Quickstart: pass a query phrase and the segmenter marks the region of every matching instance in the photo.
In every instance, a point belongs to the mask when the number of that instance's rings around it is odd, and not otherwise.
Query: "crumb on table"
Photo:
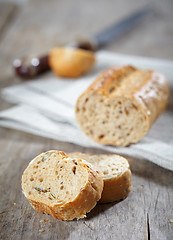
[[[40,222],[47,222],[49,220],[47,219],[42,219],[44,220],[40,220]]]

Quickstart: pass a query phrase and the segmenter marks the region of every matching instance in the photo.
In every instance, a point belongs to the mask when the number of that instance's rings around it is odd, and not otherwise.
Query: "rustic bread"
[[[23,192],[26,197],[35,210],[39,212],[50,214],[56,218],[64,220],[71,220],[75,218],[81,218],[85,217],[85,214],[91,210],[96,204],[99,199],[100,199],[103,188],[103,180],[100,172],[97,170],[90,164],[83,160],[76,158],[75,160],[71,158],[63,152],[53,150],[41,154],[34,159],[30,163],[24,172],[22,178],[22,186]]]
[[[75,78],[80,76],[89,71],[92,67],[95,61],[94,53],[91,51],[81,49],[77,49],[68,47],[62,47],[60,48],[54,48],[50,51],[49,58],[49,64],[51,68],[57,76],[66,77],[70,77]]]
[[[80,158],[85,160],[98,168],[102,173],[103,180],[104,182],[104,186],[101,198],[99,202],[104,203],[108,202],[119,201],[127,197],[131,190],[131,172],[130,170],[128,161],[124,158],[118,155],[113,154],[109,154],[93,155],[81,153],[69,153],[68,155],[72,158]]]
[[[91,138],[98,143],[123,146],[138,142],[148,131],[153,123],[163,111],[166,107],[169,95],[169,89],[168,84],[164,76],[161,74],[151,70],[142,70],[129,66],[120,67],[114,66],[101,74],[78,99],[76,105],[76,117],[81,129]]]

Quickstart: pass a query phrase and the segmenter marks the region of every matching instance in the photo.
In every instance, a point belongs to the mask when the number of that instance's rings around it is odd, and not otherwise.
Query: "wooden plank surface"
[[[106,239],[157,239],[162,240],[166,239],[173,240],[173,224],[168,220],[173,218],[173,173],[157,166],[145,160],[130,159],[130,163],[133,175],[133,189],[128,198],[119,203],[97,205],[87,216],[84,220],[66,222],[54,219],[50,216],[37,213],[31,208],[21,191],[21,178],[23,171],[31,159],[40,153],[52,149],[59,149],[65,151],[78,151],[92,153],[102,153],[104,151],[87,148],[83,148],[77,145],[56,141],[9,129],[0,128],[0,194],[1,198],[0,203],[0,239],[80,239]],[[27,2],[19,7],[18,13],[12,23],[6,24],[6,29],[0,39],[0,87],[4,87],[22,82],[23,81],[14,76],[11,66],[11,63],[15,57],[25,55],[31,53],[43,53],[49,50],[53,46],[67,42],[80,36],[87,37],[126,15],[140,7],[145,5],[146,1],[129,0],[127,6],[127,1],[81,1],[77,0],[73,1],[68,0],[60,1],[51,0],[36,1],[32,0]],[[168,0],[164,2],[160,1],[153,1],[155,10],[155,14],[149,17],[130,32],[121,37],[117,42],[110,45],[105,49],[117,52],[161,58],[173,59],[173,50],[172,46],[173,38],[173,17],[172,13],[173,7],[173,2]],[[0,109],[5,109],[11,105],[0,99]],[[48,219],[48,222],[39,222],[44,219]],[[45,232],[38,232],[43,228]],[[46,76],[52,76],[51,72]]]

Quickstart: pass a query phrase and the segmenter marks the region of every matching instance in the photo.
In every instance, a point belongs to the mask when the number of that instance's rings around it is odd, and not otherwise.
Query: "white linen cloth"
[[[126,155],[132,157],[145,159],[150,161],[169,170],[173,170],[173,109],[171,109],[172,104],[171,100],[167,109],[154,124],[147,135],[139,142],[128,147],[121,147],[107,146],[95,143],[90,139],[84,135],[78,127],[74,114],[74,106],[77,98],[90,84],[95,79],[98,74],[107,68],[116,64],[122,65],[129,64],[145,69],[154,69],[165,74],[169,82],[171,90],[173,87],[173,61],[159,60],[111,53],[104,51],[99,51],[96,56],[97,58],[97,63],[90,73],[76,80],[72,79],[66,79],[54,77],[47,79],[40,79],[28,81],[19,85],[11,86],[1,90],[1,94],[6,100],[17,105],[9,109],[0,112],[0,126],[4,127],[17,129],[23,131],[61,141],[74,143],[82,146],[102,149],[111,152]]]

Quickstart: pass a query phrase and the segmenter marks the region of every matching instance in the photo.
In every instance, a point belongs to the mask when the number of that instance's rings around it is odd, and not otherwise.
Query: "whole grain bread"
[[[103,182],[104,180],[104,186],[101,198],[99,201],[101,203],[119,201],[127,197],[130,192],[132,187],[131,184],[131,173],[128,161],[125,158],[118,155],[113,154],[109,154],[93,155],[75,152],[73,153],[69,153],[68,155],[72,158],[80,158],[85,160],[93,165],[102,172]]]
[[[71,220],[75,218],[81,218],[85,217],[86,213],[90,211],[96,204],[99,199],[100,199],[103,188],[103,180],[100,172],[93,166],[89,163],[84,160],[77,158],[73,159],[63,152],[59,151],[52,150],[41,154],[32,160],[24,172],[22,178],[22,186],[23,192],[25,196],[36,211],[44,213],[50,214],[56,218],[64,220]]]
[[[169,89],[167,81],[163,75],[152,70],[141,70],[131,66],[118,67],[114,66],[101,74],[78,99],[76,105],[76,118],[82,131],[88,136],[98,143],[122,146],[126,146],[132,143],[138,142],[147,133],[154,122],[167,106],[169,94]]]

